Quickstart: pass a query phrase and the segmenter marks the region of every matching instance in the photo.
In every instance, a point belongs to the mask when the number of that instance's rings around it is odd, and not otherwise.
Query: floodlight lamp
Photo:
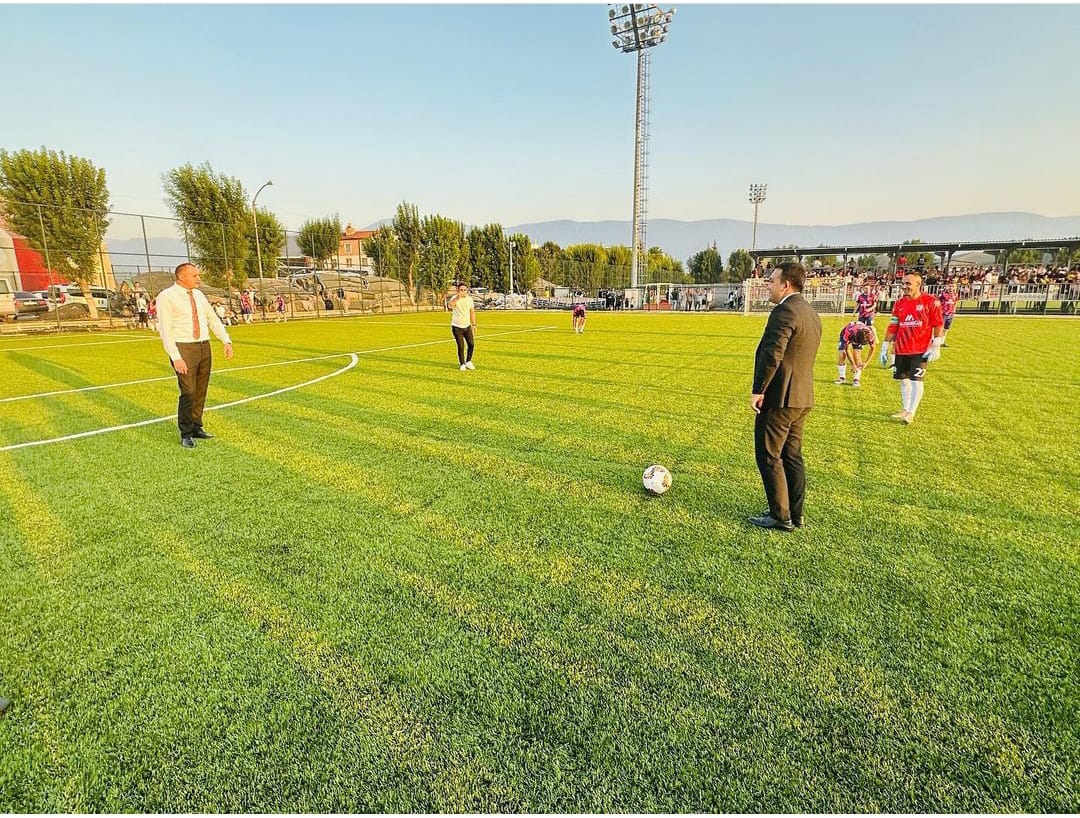
[[[616,10],[614,9],[609,9],[609,19],[614,18],[616,15]]]
[[[613,34],[617,34],[618,32],[618,26],[616,25],[612,25],[611,28],[611,33]]]
[[[624,14],[628,13],[630,10],[629,6],[625,5],[623,5],[620,11]]]

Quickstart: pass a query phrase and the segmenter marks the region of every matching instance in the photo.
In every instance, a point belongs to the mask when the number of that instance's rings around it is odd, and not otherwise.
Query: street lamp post
[[[510,305],[510,299],[513,294],[514,290],[513,263],[513,256],[514,242],[512,236],[507,239],[508,243],[509,259],[509,291],[506,300],[506,308],[509,309]]]
[[[754,206],[754,215],[752,241],[752,250],[756,250],[756,234],[758,215],[758,206],[766,200],[766,194],[767,184],[750,184],[749,200]]]
[[[637,80],[636,103],[631,277],[630,286],[637,288],[639,266],[643,259],[647,263],[645,252],[647,213],[648,130],[650,88],[650,57],[648,50],[666,40],[675,9],[663,10],[654,4],[631,3],[623,5],[615,4],[609,8],[610,31],[614,38],[612,44],[619,52],[637,54]]]
[[[273,185],[272,181],[268,181],[261,186],[253,197],[252,203],[253,225],[254,229],[260,287],[260,299],[262,306],[263,319],[265,320],[265,296],[263,280],[263,269],[261,259],[261,253],[257,219],[256,201],[260,193],[267,187]]]

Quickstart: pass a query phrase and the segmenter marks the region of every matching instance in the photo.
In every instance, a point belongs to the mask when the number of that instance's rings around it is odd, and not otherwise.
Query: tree
[[[532,250],[531,238],[522,232],[509,236],[513,257],[513,264],[514,290],[525,293],[531,290],[534,284],[540,276],[540,264]]]
[[[769,260],[775,265],[780,265],[782,264],[796,261],[796,257],[793,253],[792,255],[788,255],[772,257]],[[782,245],[780,249],[797,249],[795,244]]]
[[[856,259],[856,263],[859,269],[866,270],[871,269],[875,269],[877,265],[877,255],[861,255]]]
[[[246,192],[238,179],[215,173],[208,161],[196,168],[189,163],[163,174],[163,180],[166,202],[182,226],[195,263],[199,265],[211,285],[226,288],[242,286],[250,250],[253,246],[251,236],[251,215]]]
[[[540,276],[553,284],[560,283],[561,275],[562,249],[557,243],[549,241],[534,250],[534,254],[538,262]]]
[[[259,275],[258,260],[261,256],[263,271],[271,277],[276,277],[278,264],[277,259],[281,254],[286,242],[285,228],[275,214],[268,210],[259,208],[257,212],[258,236],[258,248],[254,240],[254,228],[249,233],[251,244],[249,251],[250,258],[255,259],[253,269],[254,277]]]
[[[318,268],[328,268],[330,262],[337,253],[342,234],[340,217],[335,214],[320,218],[307,220],[302,224],[297,236],[297,243],[303,253],[312,258]]]
[[[436,293],[444,293],[459,273],[461,256],[464,250],[464,229],[462,223],[440,215],[424,216],[421,222],[422,232],[421,250],[418,263],[419,281],[427,285]]]
[[[668,281],[674,283],[686,283],[682,262],[671,257],[660,248],[655,246],[648,249],[647,256],[647,268],[649,277],[657,281]]]
[[[1037,265],[1041,263],[1043,256],[1047,251],[1042,249],[1022,248],[1009,251],[1008,256],[1009,265]],[[995,262],[1000,264],[1004,261],[1005,255],[1004,251],[995,254]]]
[[[717,283],[724,281],[722,259],[714,242],[711,247],[707,247],[691,256],[687,263],[687,268],[693,282],[698,284]]]
[[[398,256],[400,267],[406,278],[410,303],[415,304],[415,274],[420,254],[423,230],[417,207],[402,201],[398,206],[391,226],[398,241]]]
[[[570,266],[570,278],[569,285],[574,288],[586,292],[592,292],[603,286],[607,279],[608,270],[607,268],[608,252],[602,245],[594,244],[578,244],[565,247],[565,254]]]
[[[907,256],[907,264],[909,268],[913,268],[921,262],[925,265],[929,266],[937,263],[938,259],[937,255],[931,252],[917,252],[913,254],[909,251],[899,254]],[[903,243],[906,244],[913,244],[917,245],[926,243],[921,240],[916,238]]]
[[[400,278],[399,269],[397,239],[390,225],[385,225],[376,230],[373,235],[362,241],[363,247],[367,255],[373,259],[376,275],[384,277]]]
[[[743,249],[737,249],[729,254],[728,264],[729,272],[732,281],[742,281],[749,277],[753,269],[754,265],[753,259],[747,251]]]
[[[84,293],[89,294],[93,279],[101,264],[100,248],[108,226],[109,197],[104,170],[96,167],[89,160],[42,148],[38,150],[0,151],[0,213],[13,230],[25,237],[31,247],[45,257],[49,266],[78,283]],[[97,319],[96,301],[88,296],[86,300],[91,319]]]
[[[811,265],[815,261],[820,262],[820,266],[828,268],[835,268],[840,265],[840,261],[837,255],[833,254],[820,255],[816,255],[812,254],[807,254],[810,258]],[[817,245],[823,247],[827,245]]]
[[[469,268],[473,279],[471,283],[475,286],[481,286],[496,291],[503,291],[507,284],[509,273],[508,249],[505,235],[501,224],[492,223],[471,230],[469,234]]]

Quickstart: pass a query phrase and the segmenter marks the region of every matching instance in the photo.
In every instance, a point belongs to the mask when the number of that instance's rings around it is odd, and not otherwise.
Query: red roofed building
[[[355,230],[350,223],[345,228],[339,241],[338,256],[338,263],[341,268],[361,270],[365,272],[373,272],[372,260],[366,253],[362,245],[363,240],[371,237],[375,231],[369,230]]]

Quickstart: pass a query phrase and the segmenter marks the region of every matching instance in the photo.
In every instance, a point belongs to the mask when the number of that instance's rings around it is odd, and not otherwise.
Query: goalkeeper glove
[[[882,345],[879,359],[882,367],[889,367],[892,363],[890,352],[891,344],[888,342],[883,342]]]
[[[940,358],[941,352],[941,346],[944,340],[944,338],[940,336],[933,338],[931,346],[923,356],[924,360],[927,362],[932,362]]]

